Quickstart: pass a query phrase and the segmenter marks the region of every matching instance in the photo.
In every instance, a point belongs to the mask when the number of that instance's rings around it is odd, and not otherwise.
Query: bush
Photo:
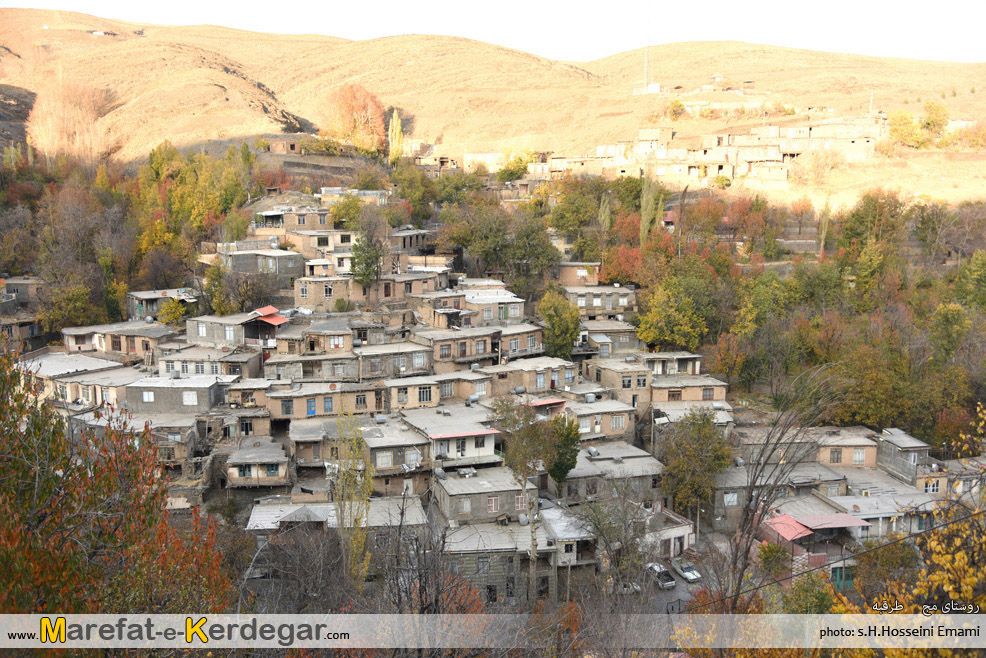
[[[349,300],[343,298],[339,298],[335,300],[334,305],[335,311],[340,313],[349,311],[350,307]]]
[[[726,189],[730,187],[732,183],[731,179],[727,176],[723,175],[719,175],[715,177],[713,182],[715,187],[722,190]]]

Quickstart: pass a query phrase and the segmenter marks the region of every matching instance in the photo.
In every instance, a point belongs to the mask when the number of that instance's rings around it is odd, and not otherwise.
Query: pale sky
[[[155,2],[109,0],[9,2],[0,0],[0,5],[69,10],[128,21],[172,25],[213,24],[262,32],[323,34],[357,40],[411,33],[451,35],[481,40],[560,60],[587,61],[652,44],[687,41],[730,40],[869,55],[986,63],[986,40],[981,36],[986,19],[986,6],[978,0],[939,0],[935,2],[856,0],[828,0],[810,3],[803,0],[714,0],[677,2],[608,0],[585,1],[447,0],[379,0],[265,1],[215,2],[211,0],[166,0]]]

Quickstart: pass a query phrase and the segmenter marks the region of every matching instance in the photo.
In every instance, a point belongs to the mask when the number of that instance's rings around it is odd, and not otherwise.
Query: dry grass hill
[[[461,38],[415,35],[356,41],[313,35],[271,35],[211,26],[170,27],[127,23],[70,12],[0,8],[0,97],[49,99],[50,112],[80,96],[72,85],[83,85],[102,94],[97,104],[100,150],[136,162],[164,138],[182,146],[216,148],[231,140],[318,125],[322,100],[340,83],[358,82],[379,96],[385,105],[398,106],[413,116],[413,136],[443,144],[452,155],[468,151],[537,149],[571,153],[588,152],[597,144],[633,138],[638,128],[656,122],[668,98],[655,95],[632,96],[631,88],[642,83],[644,51],[637,49],[588,63],[558,62],[527,53]],[[737,83],[753,79],[756,90],[781,103],[802,107],[823,105],[844,112],[868,107],[872,93],[875,108],[890,110],[904,108],[920,113],[920,100],[945,99],[954,118],[986,119],[986,64],[962,64],[845,55],[732,42],[696,42],[650,47],[650,81],[693,89],[717,74]],[[723,129],[727,121],[681,121],[678,132],[687,136]]]

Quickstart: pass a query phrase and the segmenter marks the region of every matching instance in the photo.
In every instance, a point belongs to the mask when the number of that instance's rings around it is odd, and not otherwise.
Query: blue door
[[[313,398],[307,400],[307,416],[314,416],[316,413],[316,400]]]

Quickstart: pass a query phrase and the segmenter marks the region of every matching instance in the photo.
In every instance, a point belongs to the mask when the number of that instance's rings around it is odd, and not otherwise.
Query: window
[[[323,400],[323,409],[324,413],[328,414],[333,412],[334,408],[334,398],[331,396],[325,396]]]
[[[405,449],[404,454],[404,463],[410,465],[416,465],[421,463],[421,451],[417,448],[411,447]]]
[[[253,423],[252,419],[241,419],[240,424],[240,431],[241,435],[249,436],[253,434]]]
[[[489,495],[487,499],[488,513],[495,513],[499,512],[500,500],[498,495]]]
[[[478,450],[485,447],[486,436],[479,436],[474,438],[474,448]]]
[[[933,480],[925,480],[924,487],[925,493],[939,493],[939,480],[935,479]]]
[[[545,386],[545,377],[544,373],[536,373],[536,388],[540,389]]]
[[[219,370],[218,363],[214,362],[210,363],[210,374],[217,375]]]
[[[475,350],[476,354],[484,354],[486,351],[486,340],[476,340],[476,348]]]
[[[398,404],[406,404],[408,397],[408,387],[400,387],[397,391],[397,400]]]
[[[279,468],[278,464],[266,464],[266,477],[277,477],[279,474]]]
[[[566,495],[570,498],[574,498],[578,496],[578,483],[575,481],[568,481],[566,487]]]
[[[207,336],[207,328],[205,324],[206,323],[199,322],[198,325],[198,336],[203,337]]]
[[[316,415],[316,398],[311,398],[306,400],[306,415],[310,417]]]
[[[423,386],[418,388],[418,399],[419,403],[424,403],[431,402],[432,398],[432,390],[430,386]]]
[[[490,574],[490,557],[479,557],[477,560],[477,573],[482,574]]]
[[[475,389],[475,394],[481,397],[487,396],[487,385],[486,381],[476,382]]]
[[[853,452],[853,466],[862,466],[865,461],[865,449],[861,448],[855,448]]]
[[[646,383],[646,375],[638,375],[636,379],[636,384],[638,388],[646,388],[647,384]]]
[[[323,291],[324,298],[328,298],[333,296],[333,288],[331,284],[324,284]]]
[[[392,466],[393,458],[392,452],[388,451],[377,453],[376,458],[376,464],[377,468],[387,468]]]
[[[202,362],[196,362],[194,368],[195,374],[204,374],[205,368],[205,364]]]
[[[344,234],[340,236],[340,243],[343,244],[347,244],[351,243],[351,235],[349,234]]]
[[[296,214],[297,219],[297,223],[300,227],[301,226],[305,225],[306,221],[306,219],[305,215],[301,214]]]
[[[155,400],[155,395],[153,391],[143,391],[142,398],[143,402],[148,403],[153,403]],[[60,386],[60,397],[65,397],[63,390],[63,387]]]
[[[471,514],[471,500],[467,497],[462,497],[459,502],[459,510],[461,514],[467,515]]]
[[[412,367],[417,369],[426,367],[426,356],[424,352],[415,352],[412,357]]]
[[[483,310],[483,317],[484,321],[488,321],[492,319],[493,312],[491,306],[486,306]]]
[[[188,363],[186,362],[181,362],[181,373],[183,374],[187,374],[188,372]]]
[[[528,350],[534,350],[536,347],[536,337],[533,335],[529,335],[527,339],[527,346]]]
[[[308,296],[308,290],[307,285],[303,284],[302,283],[299,287],[299,294],[301,298],[306,299]]]
[[[486,586],[486,599],[487,603],[496,603],[498,599],[497,593],[497,589],[496,585],[491,584]]]
[[[451,381],[446,381],[441,383],[440,392],[440,396],[443,398],[451,397],[454,393],[454,383]]]
[[[908,454],[908,461],[912,464],[916,464],[917,462],[917,454],[916,452],[912,452]]]
[[[829,455],[829,459],[830,463],[836,464],[842,462],[842,449],[841,448],[837,449],[830,449]]]
[[[580,307],[584,308],[586,306],[586,302],[585,297],[580,295],[577,299],[577,306]]]
[[[592,301],[592,306],[597,307],[601,306],[602,300],[601,296],[597,295],[594,295]]]
[[[586,495],[591,496],[596,495],[597,491],[597,483],[595,479],[588,479],[586,482]]]
[[[836,484],[828,484],[826,487],[826,496],[838,496],[841,494],[840,485]]]
[[[509,349],[511,353],[519,351],[520,347],[520,342],[519,338],[512,338],[509,342]]]
[[[622,389],[630,389],[632,386],[632,376],[622,376]]]
[[[587,433],[591,431],[591,418],[587,416],[585,417],[579,417],[579,428],[581,433]]]
[[[525,510],[526,506],[526,495],[522,492],[518,492],[515,496],[515,508],[517,511],[521,511]]]
[[[345,375],[345,364],[339,363],[333,365],[333,375],[336,377],[341,377]]]
[[[702,400],[714,400],[714,389],[707,387],[708,388],[703,388],[702,393]]]
[[[355,407],[358,409],[366,409],[367,405],[366,394],[357,394],[355,397]]]
[[[621,295],[618,302],[619,306],[624,307],[628,306],[628,297],[624,295]]]
[[[182,404],[185,406],[195,406],[198,404],[197,393],[196,391],[182,391]]]
[[[565,372],[565,383],[570,384],[574,382],[574,369],[568,368]]]
[[[226,341],[235,341],[235,331],[233,326],[228,325],[224,327],[224,335]]]
[[[439,349],[440,354],[440,358],[446,359],[451,357],[451,344],[442,344]]]
[[[173,461],[175,458],[175,452],[174,448],[170,447],[160,448],[159,447],[158,452],[159,459],[163,461]]]
[[[169,361],[165,363],[165,371],[166,373],[170,373],[174,371],[174,363],[170,361]]]
[[[464,457],[466,454],[466,438],[460,438],[456,440],[456,453],[458,457]]]
[[[734,507],[738,506],[738,492],[727,492],[729,491],[723,493],[723,502],[725,507]]]
[[[625,425],[625,417],[622,415],[615,415],[611,417],[611,430],[623,430]]]
[[[499,320],[503,321],[507,320],[508,316],[508,307],[504,305],[500,305],[498,308],[498,312]]]
[[[342,349],[344,346],[344,336],[329,336],[329,349]]]
[[[237,471],[238,469],[238,476],[242,478],[246,478],[251,476],[252,469],[250,464],[246,464],[244,465],[239,465]]]
[[[293,400],[282,400],[281,405],[281,411],[282,415],[289,416],[293,414]]]
[[[682,390],[668,390],[668,401],[682,401]]]

